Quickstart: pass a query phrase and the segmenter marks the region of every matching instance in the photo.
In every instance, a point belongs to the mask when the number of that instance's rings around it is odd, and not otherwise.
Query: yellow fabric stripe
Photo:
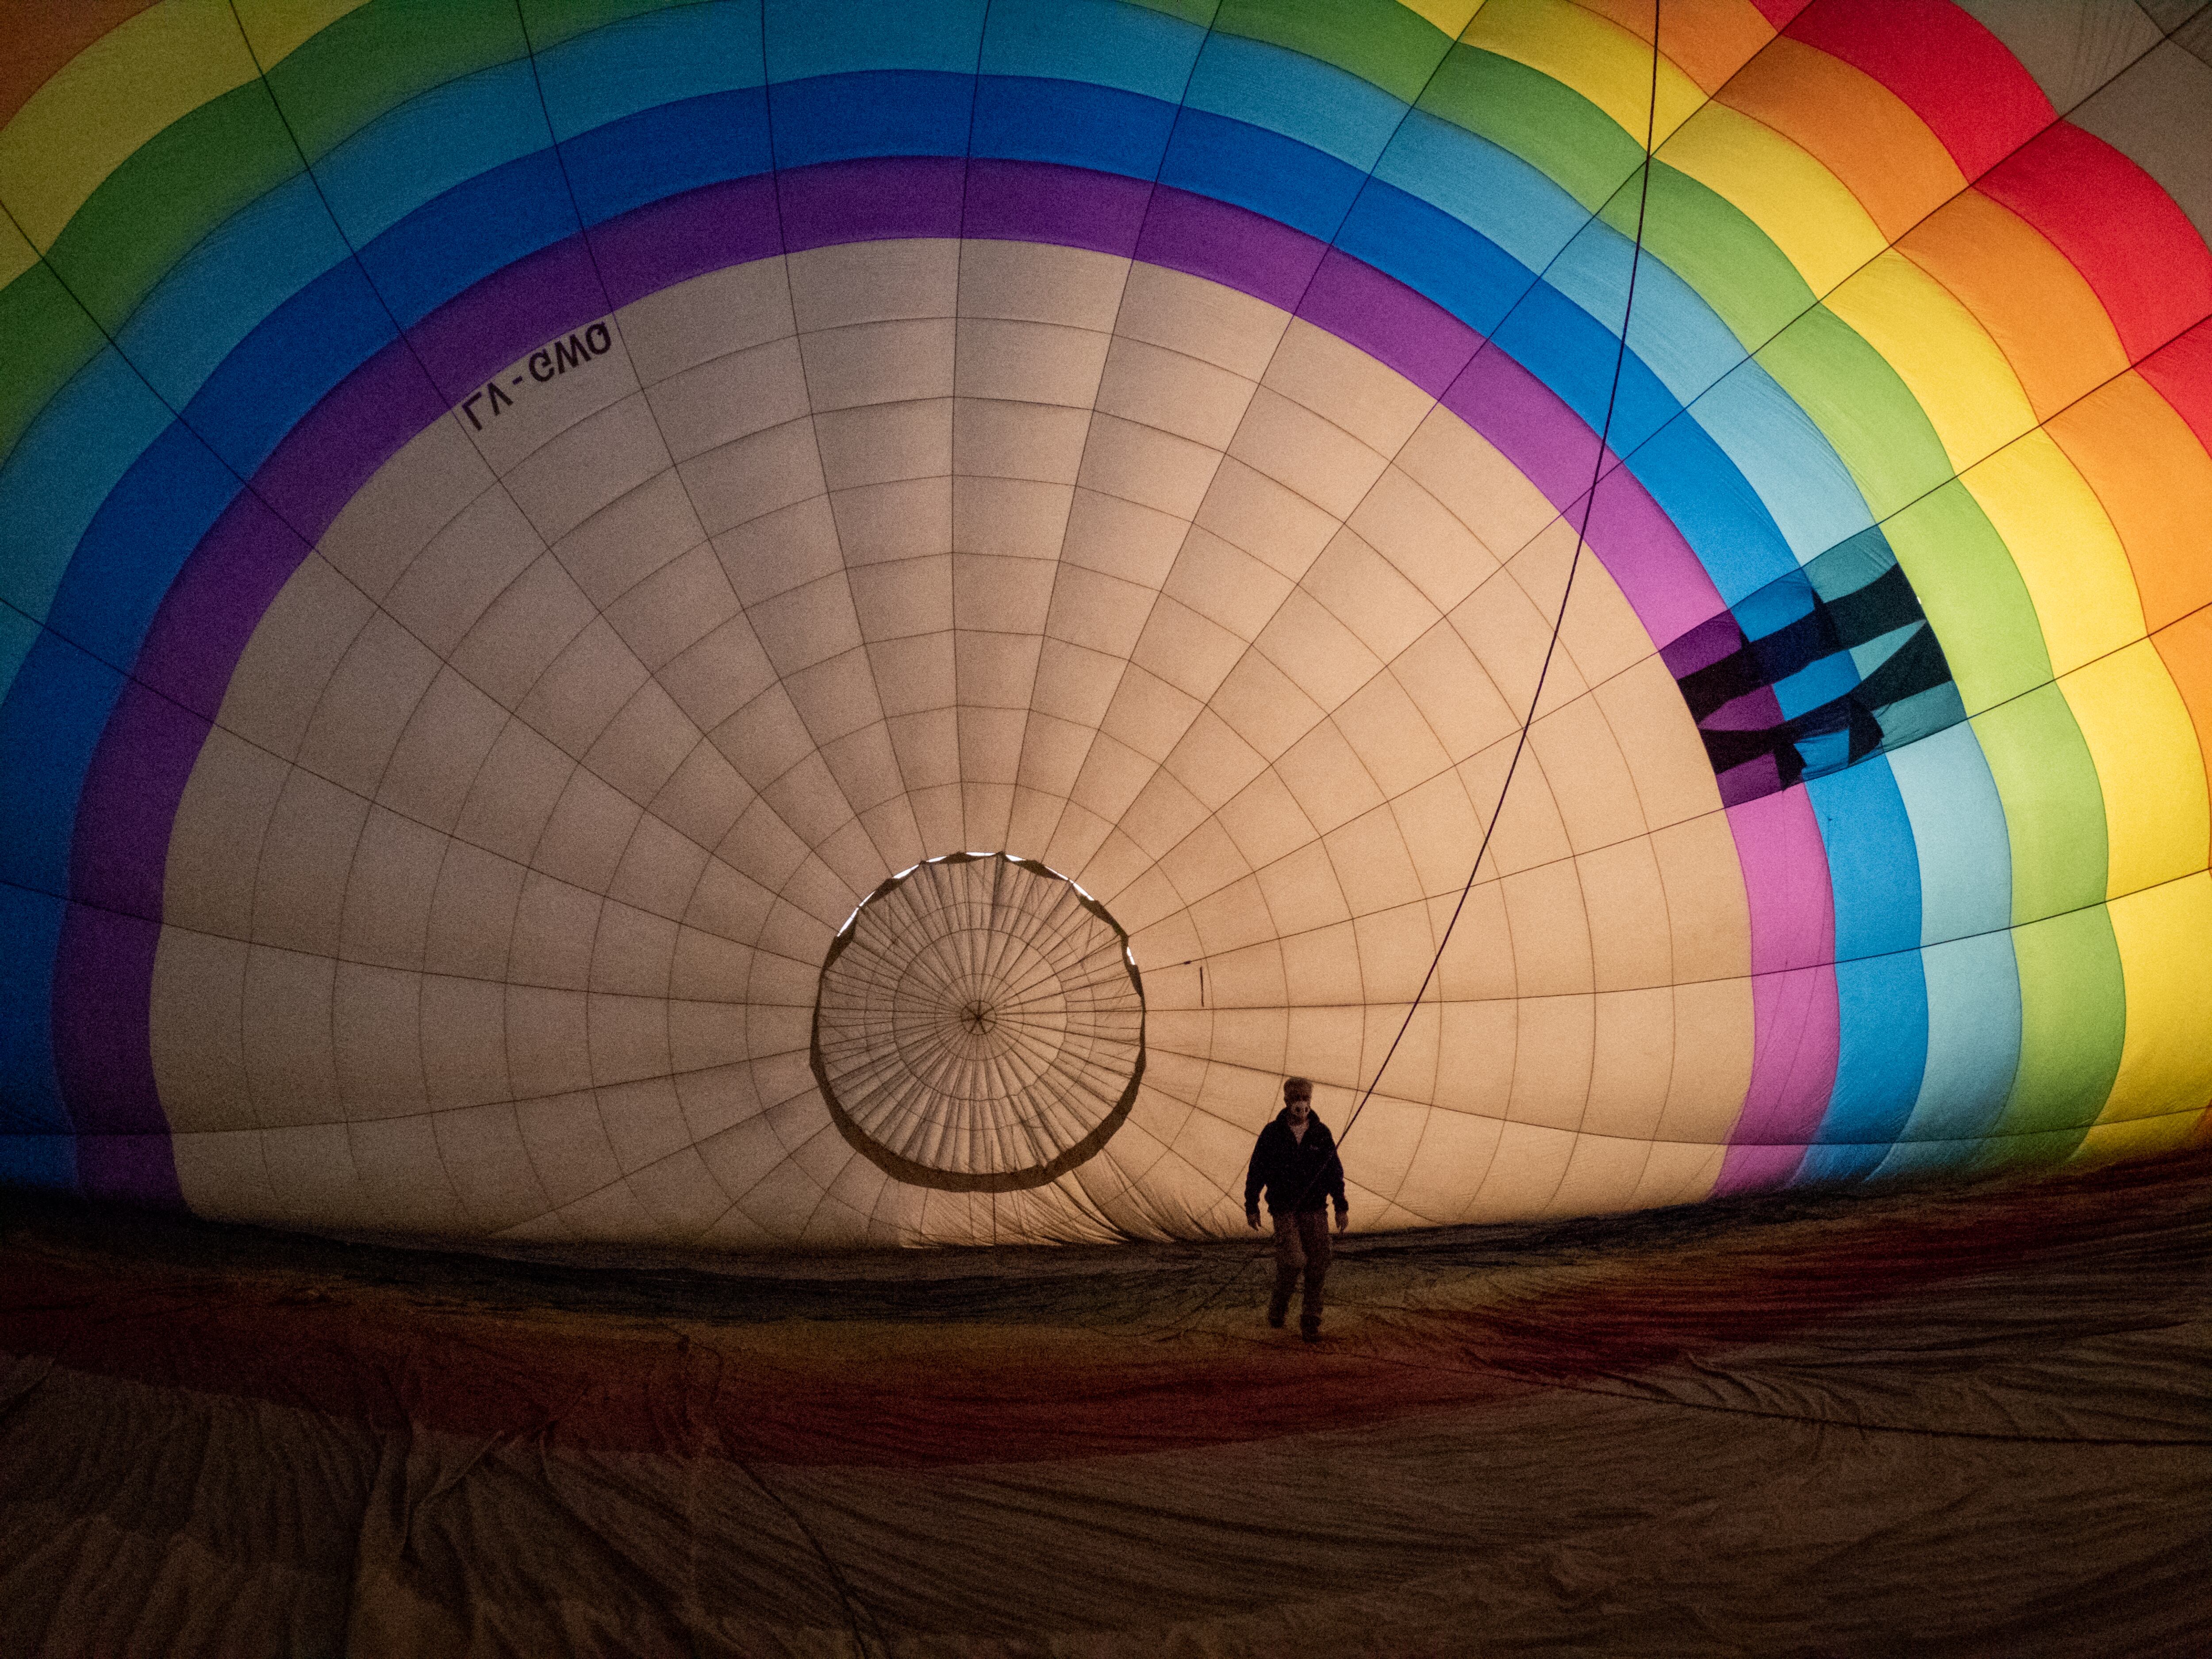
[[[165,0],[103,36],[49,79],[0,133],[0,194],[40,251],[51,247],[70,220],[102,181],[150,138],[189,112],[252,79],[254,69],[225,0]]]
[[[2048,434],[2039,429],[2003,447],[1961,477],[2006,544],[2035,605],[2055,675],[2061,675],[2142,638],[2147,631],[2133,574],[2122,544],[2094,492]]]
[[[2190,1146],[2197,1127],[2205,1117],[2202,1108],[2156,1116],[2093,1125],[2071,1161],[2084,1164],[2148,1156]]]
[[[48,249],[102,181],[149,140],[190,112],[252,80],[257,70],[226,0],[164,0],[103,36],[46,81],[0,132],[0,195],[40,252]],[[252,9],[287,53],[317,30],[364,0],[264,0]]]
[[[2212,1096],[2212,874],[2200,872],[2182,881],[2114,900],[2108,908],[2122,957],[2126,995],[2127,1030],[2118,1076],[2100,1124],[2181,1114],[2185,1133]]]
[[[1399,0],[1404,9],[1413,11],[1448,36],[1456,40],[1484,3],[1482,0]]]
[[[3,289],[38,261],[38,253],[7,219],[0,216],[0,289]]]
[[[2098,770],[2106,805],[2109,852],[2108,896],[2117,899],[2204,869],[2212,817],[2202,757],[2188,710],[2154,644],[2146,638],[2082,667],[2058,681]],[[2199,937],[2198,951],[2212,959],[2209,933]]]
[[[282,61],[328,25],[365,3],[368,0],[237,0],[237,10],[264,70]]]
[[[1951,293],[1904,255],[1892,250],[1852,274],[1826,297],[1826,306],[1875,348],[1906,385],[1935,428],[1954,470],[1962,472],[2038,424],[2034,410],[2008,361],[1979,322]]]
[[[1710,95],[1723,85],[1776,36],[1774,29],[1751,0],[1665,0],[1659,33],[1664,56]],[[1575,0],[1579,6],[1609,21],[1634,35],[1648,50],[1655,24],[1655,0]]]
[[[1592,101],[1641,145],[1644,137],[1651,94],[1652,60],[1649,43],[1566,0],[1488,0],[1463,36],[1468,43],[1536,69]],[[1705,101],[1704,92],[1663,56],[1659,67],[1656,142],[1662,142]]]
[[[1827,294],[1857,269],[1885,251],[1886,240],[1854,194],[1817,159],[1773,130],[1721,103],[1709,104],[1666,143],[1660,159],[1720,194],[1759,226],[1791,262],[1815,295]]]

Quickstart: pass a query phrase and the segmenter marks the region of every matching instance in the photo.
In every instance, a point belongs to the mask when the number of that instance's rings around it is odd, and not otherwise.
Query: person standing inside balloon
[[[1267,1310],[1267,1323],[1279,1329],[1285,1325],[1292,1291],[1304,1276],[1299,1329],[1304,1340],[1318,1341],[1323,1303],[1323,1283],[1333,1253],[1325,1210],[1333,1200],[1337,1231],[1343,1232],[1349,1219],[1343,1171],[1331,1131],[1311,1110],[1312,1083],[1303,1077],[1290,1077],[1283,1084],[1285,1107],[1260,1133],[1248,1170],[1244,1202],[1249,1227],[1260,1227],[1260,1198],[1264,1189],[1274,1230],[1276,1277]]]

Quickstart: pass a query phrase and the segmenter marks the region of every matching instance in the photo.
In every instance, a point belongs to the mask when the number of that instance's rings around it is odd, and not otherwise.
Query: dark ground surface
[[[1310,1349],[1260,1324],[1267,1265],[1250,1243],[741,1260],[401,1249],[0,1197],[0,1655],[2198,1655],[2212,1650],[2212,1390],[2207,1390],[2212,1152],[1962,1188],[1772,1194],[1626,1217],[1347,1240],[1333,1275],[1328,1340]]]

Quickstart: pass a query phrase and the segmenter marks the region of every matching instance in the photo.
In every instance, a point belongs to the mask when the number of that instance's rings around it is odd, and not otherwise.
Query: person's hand
[[[1261,1227],[1260,1212],[1255,1208],[1246,1211],[1246,1218],[1248,1227],[1255,1231]]]
[[[1348,1224],[1348,1207],[1340,1206],[1335,1210],[1335,1230],[1340,1236],[1346,1231]]]

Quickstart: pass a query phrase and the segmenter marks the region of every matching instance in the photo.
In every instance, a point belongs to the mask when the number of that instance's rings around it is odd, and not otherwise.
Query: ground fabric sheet
[[[1932,1193],[1772,1194],[1620,1218],[1348,1240],[1332,1276],[1328,1340],[1311,1349],[1261,1324],[1262,1245],[935,1253],[722,1263],[453,1255],[117,1216],[10,1197],[0,1254],[0,1650],[11,1655],[2047,1655],[2178,1656],[2207,1651],[2212,1437],[2205,1370],[2212,1158],[2200,1152],[2051,1181]]]

